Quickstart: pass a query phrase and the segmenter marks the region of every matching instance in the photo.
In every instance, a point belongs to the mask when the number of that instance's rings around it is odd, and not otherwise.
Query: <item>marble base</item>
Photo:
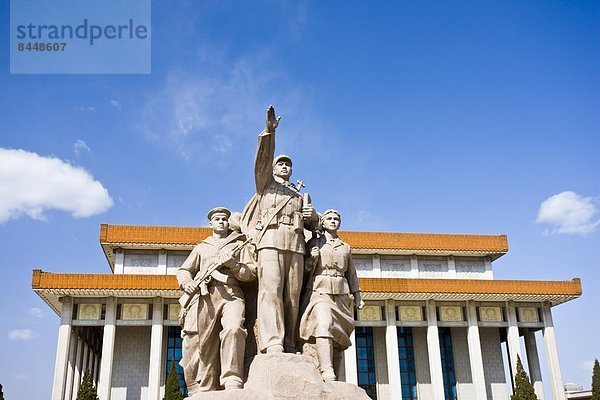
[[[244,388],[240,390],[218,391],[199,393],[187,398],[187,400],[370,400],[364,390],[352,384],[337,381],[329,382],[324,382],[321,377],[311,358],[301,355],[285,353],[281,354],[260,354],[255,357],[250,367],[247,381]]]

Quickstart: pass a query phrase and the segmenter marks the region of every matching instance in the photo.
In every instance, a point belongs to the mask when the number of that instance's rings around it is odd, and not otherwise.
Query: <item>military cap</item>
[[[273,163],[273,167],[281,160],[285,160],[289,161],[290,165],[292,165],[292,160],[290,156],[283,154],[282,154],[275,157]]]
[[[228,209],[224,207],[217,207],[210,210],[207,215],[207,216],[210,221],[214,213],[224,213],[227,217],[228,219],[231,215],[231,211]]]

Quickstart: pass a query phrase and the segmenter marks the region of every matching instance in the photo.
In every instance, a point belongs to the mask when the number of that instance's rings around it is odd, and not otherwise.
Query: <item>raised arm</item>
[[[275,131],[280,121],[281,117],[275,117],[275,111],[272,105],[268,109],[266,115],[266,126],[265,131],[261,132],[258,138],[258,143],[255,161],[255,181],[257,193],[261,193],[268,188],[273,178],[273,165],[275,146]]]

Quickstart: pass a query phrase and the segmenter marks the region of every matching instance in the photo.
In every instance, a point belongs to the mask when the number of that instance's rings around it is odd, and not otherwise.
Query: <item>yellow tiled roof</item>
[[[580,296],[582,292],[580,278],[575,278],[569,281],[540,281],[518,280],[483,280],[461,279],[419,279],[397,278],[360,278],[360,289],[369,292],[392,293],[452,293],[485,294],[499,294],[554,295],[567,295]]]
[[[459,251],[497,253],[506,253],[508,249],[508,243],[506,235],[476,235],[454,234],[407,233],[342,231],[340,237],[355,249],[421,250],[442,251]],[[211,234],[210,228],[160,226],[145,226],[115,225],[101,224],[100,240],[102,244],[150,244],[176,245],[194,245]]]
[[[341,239],[348,243],[353,248],[384,249],[438,250],[476,251],[495,252],[506,253],[509,249],[506,235],[476,235],[452,234],[408,233],[374,232],[363,232],[347,231],[339,233]]]
[[[569,281],[536,281],[514,280],[480,280],[458,279],[421,279],[399,278],[360,278],[359,282],[362,292],[395,293],[455,293],[478,294],[500,294],[551,295],[580,296],[582,292],[580,279],[576,278]],[[179,290],[175,275],[99,274],[74,274],[50,273],[35,269],[32,276],[32,288],[37,290],[50,289],[103,289],[126,290]]]

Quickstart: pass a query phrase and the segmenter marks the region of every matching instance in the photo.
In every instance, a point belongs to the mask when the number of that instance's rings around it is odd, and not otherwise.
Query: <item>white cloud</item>
[[[28,314],[33,317],[36,318],[40,319],[44,317],[44,314],[42,309],[37,307],[33,307],[28,310]]]
[[[0,223],[26,215],[37,220],[44,220],[44,210],[55,209],[71,213],[72,217],[81,218],[101,213],[112,207],[113,201],[107,190],[100,182],[95,180],[85,169],[73,166],[55,157],[45,157],[29,151],[0,148]]]
[[[321,149],[324,138],[331,138],[331,127],[323,128],[322,111],[312,109],[317,91],[309,85],[297,83],[278,63],[278,59],[268,47],[234,59],[229,58],[226,50],[202,47],[195,53],[199,55],[184,67],[170,71],[162,85],[144,99],[140,115],[134,118],[139,121],[138,130],[149,140],[162,147],[166,146],[184,159],[196,163],[216,165],[228,165],[235,155],[253,153],[257,135],[264,127],[265,112],[270,103],[275,106],[277,114],[283,116],[281,132],[286,132],[277,139],[278,152],[288,153],[294,158],[296,149],[308,147]]]
[[[232,147],[232,143],[231,139],[227,136],[221,135],[216,135],[214,138],[214,143],[215,141],[213,148],[219,153],[225,153],[229,152]]]
[[[111,99],[109,102],[109,105],[115,108],[120,111],[122,107],[122,105],[120,101],[115,99]]]
[[[37,335],[37,333],[30,329],[16,329],[8,332],[8,336],[10,340],[17,341],[23,340],[22,341],[30,340],[34,339]]]
[[[269,58],[265,53],[253,55],[251,59],[243,57],[232,61],[226,60],[215,51],[206,49],[201,53],[210,55],[185,70],[180,69],[172,71],[162,86],[145,101],[143,114],[140,119],[145,122],[140,128],[149,139],[163,143],[167,142],[185,159],[199,158],[210,159],[230,153],[238,139],[253,136],[262,129],[261,120],[269,103],[275,101],[272,97],[274,82],[278,75],[267,62]]]
[[[352,216],[356,222],[361,223],[371,217],[371,213],[365,210],[360,210],[353,213]]]
[[[551,225],[547,233],[552,234],[572,234],[585,235],[595,231],[600,224],[600,220],[596,217],[598,213],[597,200],[591,197],[585,197],[571,191],[565,191],[552,196],[542,202],[539,209],[536,222]]]
[[[280,8],[282,13],[287,17],[285,18],[277,19],[279,20],[287,25],[288,32],[292,41],[299,41],[302,37],[307,27],[307,22],[310,20],[308,6],[306,2],[279,2],[275,4]]]
[[[94,112],[96,111],[96,107],[94,106],[76,106],[73,108],[77,111],[86,112]]]
[[[73,145],[73,150],[76,156],[79,157],[82,153],[87,152],[91,153],[91,151],[86,142],[81,139],[77,139],[77,140]]]

